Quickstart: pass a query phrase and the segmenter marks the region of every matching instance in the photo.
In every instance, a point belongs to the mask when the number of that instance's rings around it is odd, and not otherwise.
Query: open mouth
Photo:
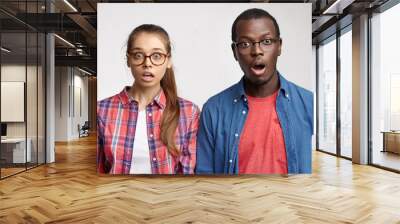
[[[153,80],[155,76],[150,72],[144,72],[142,75],[142,79],[145,81],[149,81]]]
[[[251,67],[251,71],[256,75],[260,75],[264,74],[266,67],[266,65],[262,63],[256,63]]]

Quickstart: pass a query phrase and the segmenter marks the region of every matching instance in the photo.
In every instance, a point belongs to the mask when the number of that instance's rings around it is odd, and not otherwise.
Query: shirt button
[[[239,136],[238,133],[235,133],[235,137],[238,137]]]
[[[229,164],[230,163],[234,162],[231,160],[233,159],[229,160]]]
[[[153,161],[156,161],[157,160],[154,156],[153,159]]]
[[[149,138],[153,138],[153,134],[148,135],[151,137]]]
[[[244,110],[241,112],[244,114],[246,114],[246,111]]]
[[[285,96],[287,97],[285,98],[289,98],[289,94],[287,92]]]
[[[237,101],[237,99],[234,99],[235,104]]]
[[[152,113],[150,113],[147,115],[151,117],[152,115]]]
[[[244,101],[247,101],[247,98],[244,98]]]

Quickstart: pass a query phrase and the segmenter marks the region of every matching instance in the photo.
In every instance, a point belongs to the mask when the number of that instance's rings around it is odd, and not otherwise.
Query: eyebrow
[[[242,36],[237,37],[240,39],[240,38],[249,39],[253,39],[251,37],[244,35]],[[259,36],[265,37],[263,36],[272,35],[271,32],[267,32],[262,34]]]
[[[151,51],[158,50],[162,52],[165,51],[163,49],[159,48],[152,48]],[[144,50],[141,48],[136,47],[131,50]]]

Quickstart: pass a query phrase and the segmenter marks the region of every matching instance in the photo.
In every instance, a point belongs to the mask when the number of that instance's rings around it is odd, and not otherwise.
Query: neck
[[[140,86],[135,83],[134,83],[130,89],[129,93],[133,99],[137,101],[139,104],[139,111],[144,110],[149,103],[151,103],[154,98],[154,97],[158,95],[161,89],[161,86],[159,85],[152,87],[144,87]]]
[[[266,97],[271,95],[276,92],[279,88],[280,86],[279,81],[279,77],[276,71],[275,72],[271,78],[266,81],[262,83],[253,83],[248,80],[245,77],[244,82],[244,86],[246,94],[255,97]]]

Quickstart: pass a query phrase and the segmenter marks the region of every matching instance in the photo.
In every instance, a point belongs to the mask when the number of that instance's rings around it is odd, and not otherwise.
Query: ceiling
[[[208,1],[152,0],[154,1],[126,0],[48,0],[46,8],[46,0],[1,0],[0,5],[0,25],[2,32],[2,46],[7,46],[7,48],[12,48],[15,55],[35,53],[35,49],[41,49],[42,45],[38,44],[34,41],[30,40],[34,35],[29,36],[27,41],[24,37],[26,29],[29,32],[55,32],[60,38],[55,38],[56,52],[56,65],[80,66],[96,73],[96,64],[97,12],[97,3],[156,2],[156,3],[175,2],[251,2],[260,3],[264,2],[275,3],[312,3],[312,11],[313,39],[313,44],[328,35],[333,31],[328,32],[330,28],[334,26],[338,20],[346,17],[350,17],[349,21],[351,22],[351,17],[379,6],[388,0],[340,0],[339,4],[335,4],[335,0],[293,0],[289,1],[281,0],[272,0],[234,1],[230,0]],[[25,51],[25,47],[26,41],[29,45]]]

